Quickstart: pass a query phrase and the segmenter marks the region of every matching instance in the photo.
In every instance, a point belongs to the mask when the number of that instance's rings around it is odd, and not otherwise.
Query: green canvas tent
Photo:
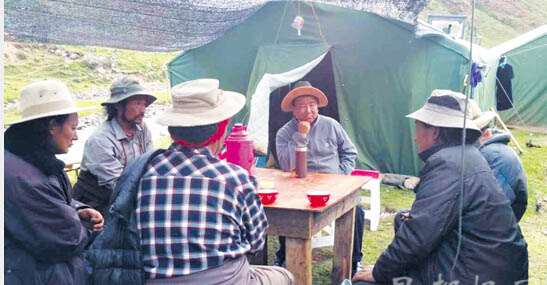
[[[491,49],[491,53],[501,56],[506,56],[508,63],[512,65],[513,69],[514,77],[512,81],[513,91],[513,108],[505,111],[501,111],[500,115],[505,122],[509,124],[516,125],[533,126],[547,128],[547,24],[540,27],[497,46]]]
[[[420,107],[433,89],[439,88],[462,91],[463,80],[468,70],[468,50],[466,46],[436,32],[423,32],[419,38],[415,35],[416,26],[403,22],[389,19],[370,13],[327,5],[296,2],[270,2],[245,21],[208,45],[186,51],[173,59],[168,65],[171,86],[185,81],[205,77],[218,78],[222,89],[237,91],[246,95],[248,100],[246,108],[236,117],[235,121],[247,123],[257,145],[268,145],[269,150],[275,153],[273,145],[277,129],[290,119],[291,115],[280,111],[280,102],[292,83],[301,79],[307,80],[325,92],[329,99],[329,106],[320,110],[322,114],[335,118],[342,124],[358,149],[358,167],[396,173],[417,174],[420,165],[413,139],[414,123],[404,116]],[[303,17],[304,25],[300,35],[291,25],[297,15]],[[493,98],[484,97],[480,104],[492,104]]]

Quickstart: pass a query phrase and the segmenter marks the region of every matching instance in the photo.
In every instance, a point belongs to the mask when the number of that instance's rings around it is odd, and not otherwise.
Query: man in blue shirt
[[[123,77],[113,82],[110,88],[111,97],[103,103],[108,119],[100,125],[87,140],[85,144],[80,173],[77,182],[74,187],[75,198],[97,209],[106,217],[109,199],[119,177],[126,166],[135,158],[153,149],[152,133],[143,120],[147,107],[157,99],[148,93],[135,78]]]
[[[325,107],[328,103],[327,97],[322,91],[314,87],[308,81],[298,81],[295,86],[284,98],[281,104],[281,109],[285,112],[293,112],[293,118],[279,130],[276,136],[276,149],[280,168],[285,171],[294,170],[296,165],[295,152],[295,147],[307,147],[307,163],[308,171],[314,172],[338,174],[350,174],[354,168],[357,155],[357,151],[344,129],[336,120],[319,114],[318,108]],[[356,210],[354,240],[352,263],[353,272],[355,272],[362,257],[361,253],[363,236],[364,211],[358,206]],[[285,257],[285,238],[280,238],[280,248],[276,255],[276,264],[283,264]]]
[[[279,130],[276,136],[276,148],[279,165],[283,171],[295,170],[295,150],[296,146],[307,147],[307,153],[308,171],[315,172],[341,174],[350,174],[354,168],[357,155],[357,150],[341,125],[333,119],[319,114],[318,108],[328,105],[327,97],[319,89],[312,87],[308,81],[301,81],[296,83],[294,88],[284,97],[281,108],[284,112],[293,112],[293,118]]]

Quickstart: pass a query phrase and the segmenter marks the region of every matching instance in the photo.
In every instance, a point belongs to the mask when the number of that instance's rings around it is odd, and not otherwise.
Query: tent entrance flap
[[[312,45],[279,45],[263,46],[259,48],[249,83],[247,95],[250,100],[248,127],[249,132],[254,140],[256,149],[265,153],[267,153],[269,137],[268,130],[270,114],[270,95],[273,91],[297,81],[301,79],[320,63],[327,54],[330,47],[323,44],[316,44]]]

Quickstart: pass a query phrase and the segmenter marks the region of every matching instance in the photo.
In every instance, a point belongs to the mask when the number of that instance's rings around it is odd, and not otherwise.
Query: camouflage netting
[[[242,22],[265,4],[268,0],[225,0],[221,1],[199,0],[94,0],[5,0],[4,5],[5,20],[4,25],[6,34],[19,40],[48,43],[103,46],[137,50],[166,52],[165,51],[186,50],[204,45],[219,37],[232,27]],[[400,20],[414,24],[420,11],[427,5],[427,0],[321,0],[313,1],[371,12],[387,17]]]

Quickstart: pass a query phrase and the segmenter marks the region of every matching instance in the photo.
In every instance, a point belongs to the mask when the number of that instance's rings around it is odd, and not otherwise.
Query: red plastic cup
[[[328,201],[330,197],[330,193],[327,191],[316,190],[314,191],[309,191],[307,194],[308,199],[310,202],[312,207],[320,207],[325,206]]]
[[[269,205],[274,203],[277,197],[278,193],[278,191],[274,189],[261,189],[257,191],[263,205]]]

